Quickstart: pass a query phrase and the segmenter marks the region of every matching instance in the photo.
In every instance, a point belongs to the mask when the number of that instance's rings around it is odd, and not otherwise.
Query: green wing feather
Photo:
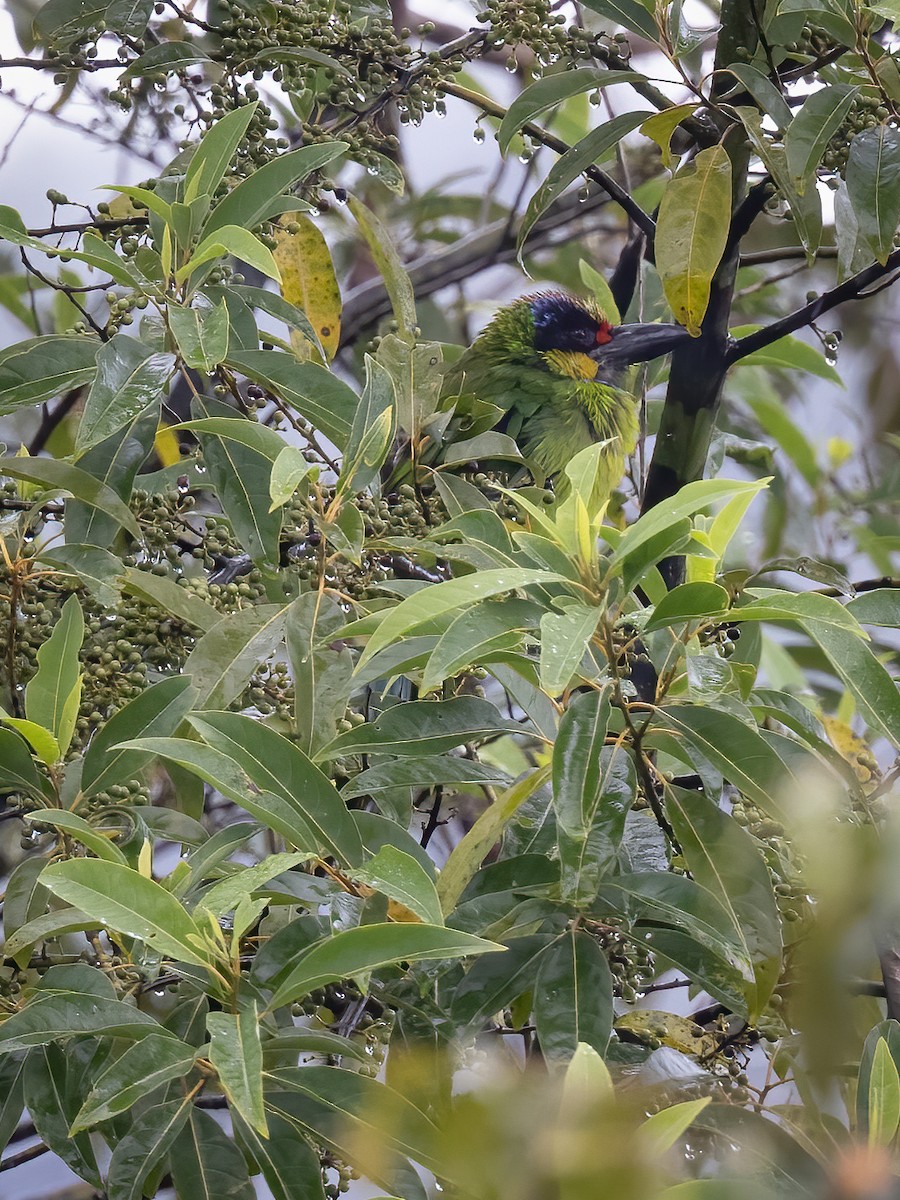
[[[627,390],[590,377],[596,366],[587,356],[554,351],[542,353],[534,349],[534,325],[528,296],[502,309],[449,371],[445,381],[445,394],[471,393],[505,410],[503,429],[515,439],[526,458],[549,478],[554,478],[558,494],[567,491],[566,466],[577,453],[596,442],[611,441],[604,458],[607,495],[622,477],[626,458],[635,448],[640,427],[634,398]]]

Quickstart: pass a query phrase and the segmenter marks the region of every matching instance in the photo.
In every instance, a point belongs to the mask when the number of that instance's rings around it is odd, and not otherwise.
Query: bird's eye
[[[612,339],[612,334],[610,325],[605,322],[598,327],[595,337],[596,345],[607,345]]]

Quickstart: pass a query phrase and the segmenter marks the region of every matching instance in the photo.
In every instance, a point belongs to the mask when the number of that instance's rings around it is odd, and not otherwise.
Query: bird
[[[577,453],[596,442],[608,443],[602,455],[602,475],[597,488],[607,496],[622,477],[627,456],[634,450],[639,432],[638,406],[629,386],[629,366],[667,354],[690,335],[681,325],[660,323],[612,324],[600,306],[591,298],[581,298],[556,290],[524,295],[499,310],[471,345],[446,371],[443,394],[471,394],[498,407],[503,413],[494,428],[510,435],[542,484],[550,481],[561,498],[569,488],[565,468]]]

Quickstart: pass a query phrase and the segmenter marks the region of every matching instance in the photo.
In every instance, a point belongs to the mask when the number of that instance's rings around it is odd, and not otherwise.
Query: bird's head
[[[678,325],[657,323],[612,325],[598,306],[590,300],[579,299],[560,292],[551,292],[526,297],[534,325],[534,350],[543,355],[552,354],[558,362],[560,355],[575,356],[572,361],[581,377],[597,377],[609,381],[628,365],[653,359],[670,352],[688,338],[687,330]],[[581,360],[586,356],[595,365],[593,370]]]

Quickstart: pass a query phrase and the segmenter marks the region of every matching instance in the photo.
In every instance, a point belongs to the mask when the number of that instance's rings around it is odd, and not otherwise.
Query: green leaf
[[[148,755],[122,749],[121,743],[141,737],[174,735],[192,706],[196,694],[188,677],[175,675],[151,685],[117,711],[94,735],[84,755],[81,782],[82,790],[86,797],[133,777],[148,761]]]
[[[596,128],[563,154],[551,169],[544,181],[530,199],[520,225],[517,241],[517,256],[521,263],[526,237],[545,210],[566,190],[569,185],[589,168],[610,154],[622,139],[644,121],[650,114],[646,111],[622,114]]]
[[[860,233],[869,245],[880,263],[884,266],[892,249],[900,217],[900,131],[887,125],[880,125],[873,129],[866,129],[852,138],[847,159],[846,184]]]
[[[770,78],[748,63],[734,63],[728,66],[727,71],[734,76],[753,97],[762,110],[770,117],[779,131],[786,131],[793,118],[793,114],[782,92]]]
[[[315,838],[303,819],[303,813],[292,800],[278,794],[261,792],[252,785],[247,775],[229,755],[211,746],[184,738],[154,737],[134,740],[123,744],[123,749],[143,752],[166,759],[202,779],[257,819],[261,824],[282,836],[288,844],[302,844],[304,851],[315,842]]]
[[[207,743],[232,758],[260,790],[281,797],[295,812],[295,837],[298,848],[335,856],[344,865],[357,865],[363,860],[363,848],[355,825],[334,785],[297,746],[274,730],[242,714],[215,712],[205,712],[191,717],[191,722]]]
[[[802,787],[788,765],[758,732],[732,714],[697,705],[669,705],[658,710],[653,725],[671,730],[718,770],[745,795],[756,802],[769,815],[776,819],[783,817],[779,797],[788,786]]]
[[[361,926],[342,931],[302,952],[284,976],[276,976],[274,994],[268,1007],[276,1009],[304,996],[327,983],[361,974],[396,963],[455,958],[501,951],[503,946],[472,935],[430,924],[387,923]]]
[[[187,366],[208,374],[226,358],[229,344],[229,318],[227,305],[223,299],[216,307],[185,307],[169,303],[167,311],[167,318],[182,358]]]
[[[627,815],[635,796],[636,788],[633,765],[627,752],[617,746],[605,747],[604,740],[610,713],[609,702],[605,692],[592,692],[577,698],[563,717],[553,754],[554,809],[557,818],[562,898],[568,902],[583,905],[592,900],[602,879],[616,863]]]
[[[549,696],[557,696],[567,688],[581,664],[590,642],[596,631],[600,615],[600,608],[576,604],[568,607],[561,613],[548,612],[541,617],[540,670],[541,687]]]
[[[176,1200],[255,1200],[257,1192],[249,1176],[247,1161],[234,1142],[211,1114],[195,1107],[191,1112],[189,1121],[181,1130],[170,1149],[168,1158]]]
[[[281,509],[271,511],[269,507],[269,487],[272,463],[284,444],[278,434],[255,422],[225,416],[231,409],[222,402],[195,396],[191,409],[205,418],[227,420],[229,433],[234,431],[247,435],[253,430],[254,439],[274,446],[274,439],[279,442],[278,450],[263,454],[230,436],[198,431],[209,479],[243,548],[255,562],[274,567],[278,563],[282,516]],[[200,422],[191,422],[195,430]]]
[[[190,159],[184,179],[184,202],[189,204],[197,197],[213,195],[222,181],[241,141],[244,137],[258,107],[258,102],[253,102],[227,113],[215,122],[203,136]]]
[[[429,657],[422,676],[420,691],[426,693],[433,690],[441,683],[468,666],[485,662],[494,649],[503,650],[519,644],[521,631],[535,628],[540,620],[542,611],[540,606],[530,601],[512,598],[497,601],[485,601],[465,610],[453,619],[437,641]],[[370,668],[375,669],[376,659]]]
[[[803,195],[820,162],[828,143],[843,123],[859,91],[858,87],[835,83],[812,93],[794,117],[785,134],[784,147],[788,171],[799,195]]]
[[[67,492],[89,506],[99,509],[112,518],[138,541],[142,540],[141,530],[131,510],[111,488],[95,479],[85,471],[61,460],[45,458],[33,458],[5,455],[0,458],[0,475],[25,480],[49,491]]]
[[[353,879],[367,884],[409,909],[424,923],[439,926],[444,924],[440,901],[432,878],[417,860],[392,846],[385,845],[366,864],[364,868],[356,868],[353,872]]]
[[[41,799],[45,797],[45,784],[23,739],[10,729],[0,728],[0,794],[21,791],[34,798]]]
[[[446,1162],[433,1150],[439,1133],[430,1120],[400,1093],[374,1080],[354,1072],[332,1067],[310,1065],[270,1072],[266,1078],[266,1100],[268,1110],[312,1135],[318,1144],[323,1141],[347,1161],[356,1161],[368,1177],[378,1182],[391,1174],[389,1153],[408,1155],[427,1168],[453,1178]]]
[[[653,43],[658,43],[660,33],[654,18],[647,8],[637,0],[584,0],[585,7],[602,17],[615,22],[630,31],[639,34]]]
[[[80,335],[46,335],[12,345],[0,350],[0,413],[4,414],[12,412],[19,407],[41,403],[90,382],[96,373],[96,356],[100,344],[96,339]]]
[[[168,613],[187,626],[207,632],[224,619],[221,612],[168,577],[154,575],[148,571],[128,566],[122,574],[122,588],[126,594],[138,596]]]
[[[207,53],[192,43],[185,41],[171,41],[153,46],[131,62],[119,78],[123,81],[148,75],[170,74],[177,72],[188,66],[198,63],[211,61]],[[246,110],[240,109],[241,114]]]
[[[673,1147],[707,1105],[712,1102],[709,1096],[668,1106],[650,1116],[641,1126],[641,1136],[649,1142],[648,1150],[655,1159]]]
[[[155,401],[111,437],[85,453],[80,462],[80,469],[108,487],[127,505],[131,496],[137,472],[152,452],[159,421],[159,403]],[[79,544],[108,550],[114,548],[119,524],[100,509],[72,501],[65,507],[66,543],[74,550]],[[106,583],[107,587],[118,586],[111,577]],[[110,574],[115,577],[123,572],[121,567]],[[85,559],[86,569],[91,570],[91,560]]]
[[[694,582],[681,585],[668,592],[655,607],[651,619],[643,628],[647,632],[674,624],[710,617],[719,617],[727,613],[730,602],[729,592],[719,584],[706,582]]]
[[[112,931],[138,938],[158,953],[204,967],[209,965],[209,955],[199,944],[197,927],[180,903],[162,886],[124,865],[84,858],[50,864],[42,874],[41,881],[53,894],[93,915],[98,922]]]
[[[260,224],[264,219],[281,211],[275,203],[285,191],[347,150],[347,143],[336,141],[310,145],[277,157],[256,170],[229,192],[212,211],[203,228],[205,238],[227,226],[249,231]],[[288,198],[284,197],[285,208]]]
[[[755,841],[734,820],[703,794],[666,786],[666,811],[673,826],[686,863],[694,880],[707,888],[731,915],[736,935],[744,944],[746,956],[753,965],[756,983],[755,996],[748,997],[751,1020],[757,1018],[767,1004],[780,973],[782,948],[780,919],[768,867]]]
[[[594,938],[584,932],[569,930],[542,955],[534,987],[534,1017],[542,1052],[549,1061],[570,1061],[580,1042],[589,1045],[601,1055],[605,1055],[613,1024],[613,981],[605,955]]]
[[[0,1150],[5,1149],[12,1135],[21,1121],[24,1106],[23,1089],[23,1076],[27,1058],[16,1058],[9,1056],[0,1059]]]
[[[201,905],[219,919],[234,911],[240,901],[258,889],[266,890],[265,885],[278,876],[316,857],[312,852],[271,853],[261,862],[253,866],[240,869],[220,880],[202,894],[200,901]]]
[[[175,364],[174,356],[167,353],[156,353],[146,344],[122,334],[117,334],[97,352],[97,373],[84,406],[76,438],[76,457],[104,441],[140,414],[152,403],[161,403]]]
[[[732,211],[732,170],[730,157],[724,146],[720,144],[701,151],[677,173],[667,186],[660,206],[656,236],[656,263],[665,294],[676,320],[685,326],[694,337],[699,335],[709,301],[711,284],[726,246]]]
[[[70,1054],[54,1044],[34,1049],[27,1057],[23,1078],[25,1104],[38,1135],[46,1146],[63,1160],[67,1166],[95,1187],[100,1187],[100,1176],[96,1153],[89,1136],[84,1133],[71,1135],[70,1125],[79,1105],[84,1069],[92,1051],[86,1046],[70,1047]]]
[[[697,107],[696,102],[670,106],[647,118],[641,126],[640,130],[643,135],[655,141],[660,148],[664,167],[668,170],[672,169],[673,158],[671,148],[671,142],[676,129],[689,117],[693,114]]]
[[[789,204],[795,228],[810,260],[820,245],[822,234],[822,208],[817,189],[796,190],[791,176],[784,148],[774,144],[762,126],[762,117],[758,109],[745,106],[735,106],[734,111],[743,124],[754,150],[771,174],[781,193]]]
[[[7,715],[0,709],[0,720],[18,732],[28,743],[36,757],[43,763],[49,766],[57,763],[61,757],[61,753],[58,741],[54,735],[42,725],[24,719],[16,718]]]
[[[268,1132],[263,1101],[262,1070],[263,1063],[256,1003],[251,1003],[236,1013],[217,1012],[208,1014],[207,1025],[210,1037],[209,1059],[218,1074],[220,1083],[228,1098],[230,1105],[239,1112],[243,1119],[264,1138]]]
[[[288,503],[295,495],[311,469],[311,465],[297,447],[285,444],[273,464],[269,482],[270,512]]]
[[[503,955],[482,957],[474,963],[454,989],[452,999],[452,1016],[457,1025],[471,1027],[483,1022],[504,1009],[520,996],[533,991],[544,954],[555,941],[550,933],[538,933],[529,936],[512,938],[505,942]]]
[[[768,479],[750,482],[742,482],[720,479],[694,481],[684,487],[664,505],[656,506],[644,514],[627,529],[619,541],[609,561],[610,568],[620,568],[627,573],[630,559],[639,559],[638,552],[660,534],[675,527],[686,517],[693,516],[713,502],[748,492],[755,493],[767,486]]]
[[[37,996],[21,1010],[5,1020],[0,1028],[0,1054],[5,1054],[83,1034],[98,1035],[136,1040],[150,1033],[159,1033],[162,1029],[153,1018],[112,998],[91,997],[89,1005],[81,1002],[80,997],[63,992],[49,995],[45,998]],[[110,865],[95,860],[97,866],[107,869]]]
[[[376,479],[393,440],[395,429],[395,393],[391,377],[385,368],[369,355],[365,355],[366,382],[353,422],[345,450],[341,472],[335,487],[335,499],[362,492]]]
[[[105,14],[108,0],[48,0],[37,12],[34,18],[34,33],[37,39],[47,42],[58,42],[66,46],[89,29]]]
[[[279,283],[281,278],[280,271],[272,253],[264,243],[248,230],[236,225],[222,225],[206,236],[194,250],[187,262],[175,271],[176,282],[182,283],[200,267],[227,255],[231,255]]]
[[[751,589],[746,593],[757,598],[734,611],[735,618],[744,621],[748,613],[753,620],[785,620],[795,622],[817,643],[856,702],[860,714],[872,730],[896,744],[900,741],[900,695],[892,678],[866,643],[868,639],[851,612],[834,598],[814,593],[797,594],[765,589]]]
[[[504,829],[511,821],[520,807],[544,785],[550,769],[542,766],[515,783],[484,811],[462,840],[453,849],[439,876],[437,888],[445,915],[452,912],[469,883],[474,877],[492,846],[498,841]]]
[[[590,830],[595,816],[597,800],[602,789],[601,757],[611,710],[607,690],[590,692],[576,697],[567,709],[561,722],[553,753],[553,786],[555,811],[560,829],[573,836],[586,836]]]
[[[142,1200],[144,1180],[168,1152],[179,1133],[189,1119],[193,1110],[193,1097],[189,1095],[147,1108],[141,1114],[141,1121],[133,1124],[130,1131],[115,1144],[106,1179],[106,1194],[109,1200]]]
[[[353,390],[324,367],[312,362],[300,363],[291,355],[278,351],[254,350],[228,355],[228,365],[254,382],[276,394],[342,450],[346,444],[359,401]]]
[[[427,587],[403,600],[397,607],[389,611],[369,640],[358,664],[358,670],[378,651],[398,640],[422,624],[469,604],[484,600],[499,594],[537,584],[566,582],[564,577],[554,572],[520,568],[487,570]]]
[[[110,862],[126,863],[125,856],[115,843],[102,830],[90,824],[86,819],[75,813],[65,809],[41,809],[25,816],[27,820],[59,829],[73,837],[100,859]]]
[[[370,795],[378,801],[377,793],[400,788],[420,790],[441,784],[460,789],[467,785],[506,786],[510,781],[509,775],[498,769],[476,761],[451,755],[436,755],[420,758],[402,758],[362,771],[340,790],[345,800]]]
[[[321,746],[333,739],[338,721],[343,716],[351,690],[352,660],[347,647],[332,644],[330,637],[343,623],[343,613],[335,601],[317,590],[302,595],[289,607],[285,629],[285,635],[290,663],[295,685],[295,734],[299,748],[309,756],[314,756]]]
[[[197,1051],[170,1036],[152,1033],[126,1047],[101,1074],[94,1078],[83,1104],[73,1119],[70,1132],[74,1134],[133,1108],[136,1103],[155,1089],[173,1080],[183,1078],[193,1066]]]
[[[900,591],[886,587],[859,594],[845,606],[857,621],[864,625],[883,626],[888,628],[900,624]]]
[[[232,1113],[235,1132],[242,1144],[247,1147],[253,1160],[258,1166],[275,1200],[325,1200],[319,1158],[307,1140],[298,1134],[293,1125],[270,1112],[268,1116],[268,1138],[263,1138],[241,1120],[240,1113]]]
[[[56,740],[61,756],[66,753],[73,737],[80,699],[82,679],[79,660],[79,655],[85,634],[84,620],[80,604],[73,593],[64,603],[60,616],[47,640],[42,644],[37,653],[37,670],[25,688],[25,711],[28,719],[50,731]]]
[[[43,563],[48,563],[62,575],[67,575],[78,584],[83,584],[102,609],[116,608],[122,598],[118,577],[124,570],[123,560],[96,545],[67,544],[38,550],[35,557]]]
[[[373,722],[362,724],[340,736],[320,751],[317,758],[327,760],[353,753],[373,754],[386,752],[398,756],[417,757],[423,754],[443,753],[467,742],[520,728],[515,723],[503,719],[494,705],[478,697],[456,697],[445,701],[413,701],[395,705],[381,713]]]
[[[407,334],[417,326],[414,291],[411,280],[394,245],[390,234],[375,214],[357,197],[350,196],[348,206],[362,233],[374,262],[382,276],[401,335]]]
[[[567,70],[540,78],[523,89],[515,98],[502,119],[497,136],[501,154],[505,155],[514,136],[529,122],[542,112],[573,96],[590,92],[619,83],[627,83],[643,80],[644,76],[632,71],[616,71],[595,67],[582,67],[571,70]]]
[[[888,1147],[892,1144],[900,1124],[900,1075],[885,1038],[879,1038],[874,1051],[868,1085],[867,1109],[868,1141],[870,1146]]]
[[[281,645],[288,606],[275,604],[252,606],[225,616],[207,631],[194,647],[184,664],[183,672],[190,676],[197,693],[197,707],[225,708],[243,692],[255,670]]]

